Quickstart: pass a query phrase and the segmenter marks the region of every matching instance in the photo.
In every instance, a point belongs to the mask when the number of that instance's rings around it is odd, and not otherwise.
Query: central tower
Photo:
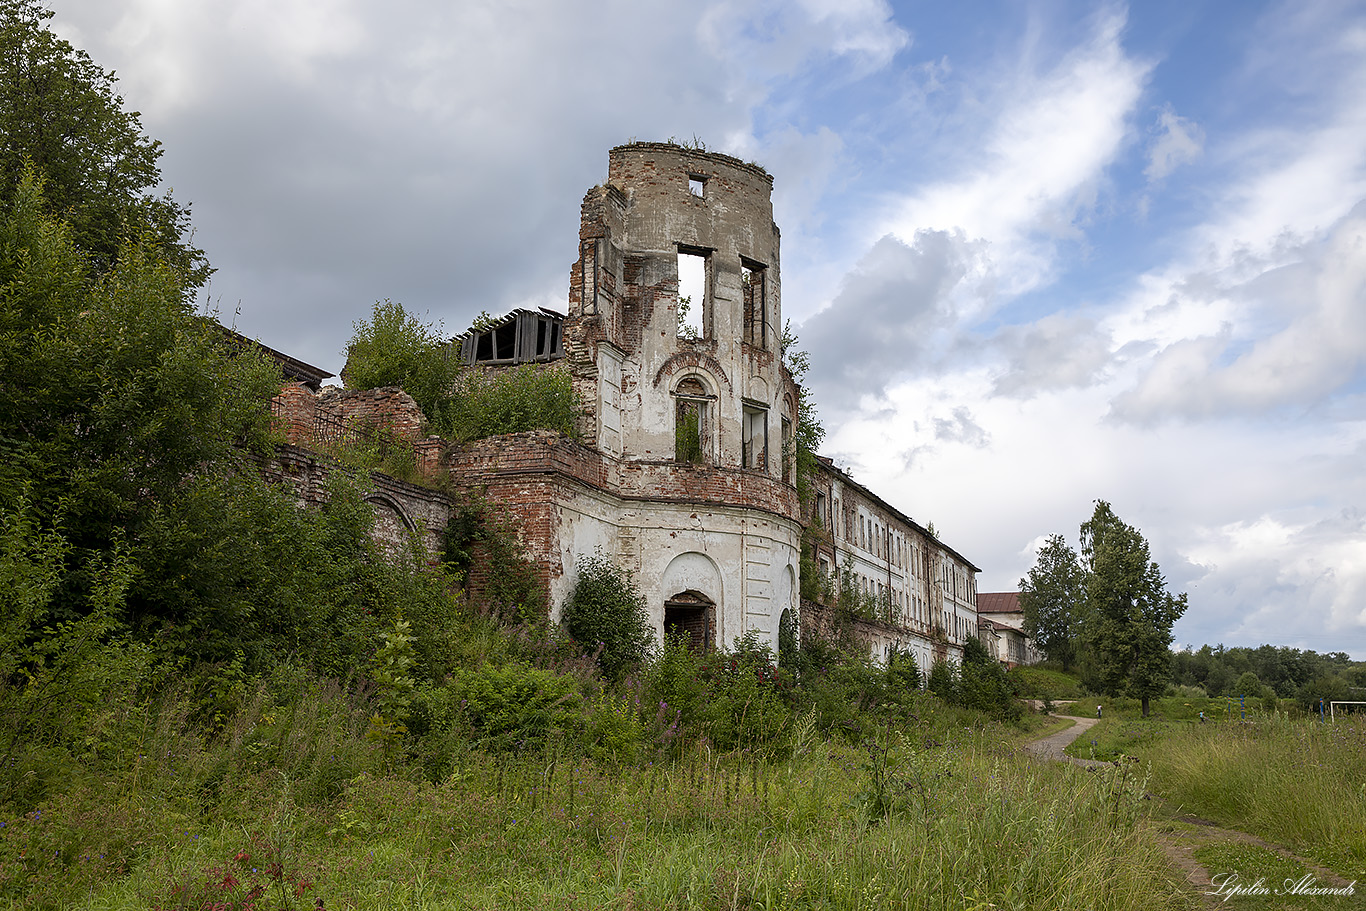
[[[584,435],[605,452],[629,459],[670,460],[704,466],[739,467],[793,483],[792,434],[796,412],[796,389],[781,365],[781,291],[778,229],[772,220],[772,177],[760,167],[729,156],[660,143],[635,143],[611,149],[607,183],[588,191],[582,207],[579,256],[571,274],[566,353],[575,358],[584,401],[593,403]]]
[[[634,572],[651,605],[657,631],[687,635],[696,646],[725,643],[750,630],[775,646],[781,614],[796,606],[800,526],[795,484],[794,432],[799,391],[781,361],[781,292],[778,230],[772,218],[772,177],[760,167],[729,156],[667,143],[633,143],[610,150],[607,182],[588,191],[582,204],[578,256],[571,273],[563,351],[585,409],[579,436],[603,458],[602,508],[589,511],[562,500],[558,507],[562,561],[568,576],[573,554],[598,546]]]

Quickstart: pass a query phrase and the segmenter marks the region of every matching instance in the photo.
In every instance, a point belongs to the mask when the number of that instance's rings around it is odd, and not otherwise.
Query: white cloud
[[[966,150],[960,175],[919,189],[896,204],[889,229],[907,239],[923,228],[961,229],[970,237],[989,240],[1006,296],[1042,285],[1054,272],[1057,241],[1078,236],[1078,222],[1093,206],[1105,171],[1124,146],[1129,119],[1141,95],[1151,65],[1128,57],[1121,43],[1125,17],[1112,10],[1098,16],[1088,41],[1045,72],[1031,72],[1023,62],[1006,87],[999,87],[990,124],[978,148]]]
[[[1151,181],[1158,181],[1169,175],[1179,166],[1197,160],[1203,148],[1204,138],[1203,130],[1195,123],[1178,115],[1167,105],[1159,115],[1157,124],[1154,130],[1155,138],[1149,148],[1149,162],[1144,174]]]
[[[887,384],[908,372],[934,371],[950,353],[951,342],[962,313],[979,309],[971,300],[989,291],[989,267],[982,244],[969,242],[960,233],[921,231],[910,245],[890,236],[878,241],[847,277],[832,305],[802,324],[803,336],[820,346],[811,377],[819,401],[836,410],[851,406],[863,397],[878,400]]]
[[[1197,417],[1315,405],[1359,378],[1366,365],[1366,205],[1366,200],[1350,215],[1334,225],[1325,239],[1295,249],[1291,264],[1267,263],[1253,277],[1213,288],[1216,298],[1231,302],[1248,315],[1223,324],[1219,332],[1180,338],[1160,348],[1132,387],[1115,398],[1114,413],[1118,418],[1148,422],[1173,417]],[[1250,271],[1244,261],[1236,271],[1242,275]],[[1177,296],[1190,289],[1172,288]]]
[[[1100,379],[1112,358],[1111,339],[1091,318],[1077,314],[1053,313],[1024,326],[1012,326],[1002,329],[991,342],[1005,361],[992,389],[996,395],[1029,396],[1044,390],[1088,385]]]

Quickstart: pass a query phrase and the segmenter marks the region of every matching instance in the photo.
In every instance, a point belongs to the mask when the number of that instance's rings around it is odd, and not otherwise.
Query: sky
[[[774,176],[774,218],[782,232],[782,306],[812,358],[808,381],[828,432],[824,454],[980,567],[979,591],[1015,590],[1049,534],[1076,541],[1098,498],[1145,535],[1172,591],[1190,596],[1175,645],[1284,646],[1366,656],[1366,2],[1226,0],[895,2],[880,0],[726,0],[722,2],[499,0],[51,0],[53,29],[117,74],[125,101],[164,148],[164,184],[192,208],[195,238],[217,270],[203,303],[248,336],[337,373],[354,324],[386,298],[457,334],[481,312],[540,305],[564,311],[583,193],[605,179],[608,148],[628,141],[679,139],[760,163]]]

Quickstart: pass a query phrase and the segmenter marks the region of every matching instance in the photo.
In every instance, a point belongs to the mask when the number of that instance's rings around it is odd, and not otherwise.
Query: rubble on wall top
[[[724,153],[709,151],[704,148],[696,148],[675,142],[632,142],[613,147],[609,153],[634,150],[645,151],[660,151],[714,161],[731,167],[749,172],[767,181],[771,187],[774,177],[760,165],[754,162],[748,162]]]

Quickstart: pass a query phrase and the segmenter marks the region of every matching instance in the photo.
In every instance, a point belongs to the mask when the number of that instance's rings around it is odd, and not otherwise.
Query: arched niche
[[[663,614],[663,632],[666,637],[680,635],[685,637],[690,647],[699,651],[714,647],[717,635],[718,614],[722,601],[722,580],[720,570],[709,556],[696,552],[686,552],[673,557],[663,575],[660,588],[664,595]]]

